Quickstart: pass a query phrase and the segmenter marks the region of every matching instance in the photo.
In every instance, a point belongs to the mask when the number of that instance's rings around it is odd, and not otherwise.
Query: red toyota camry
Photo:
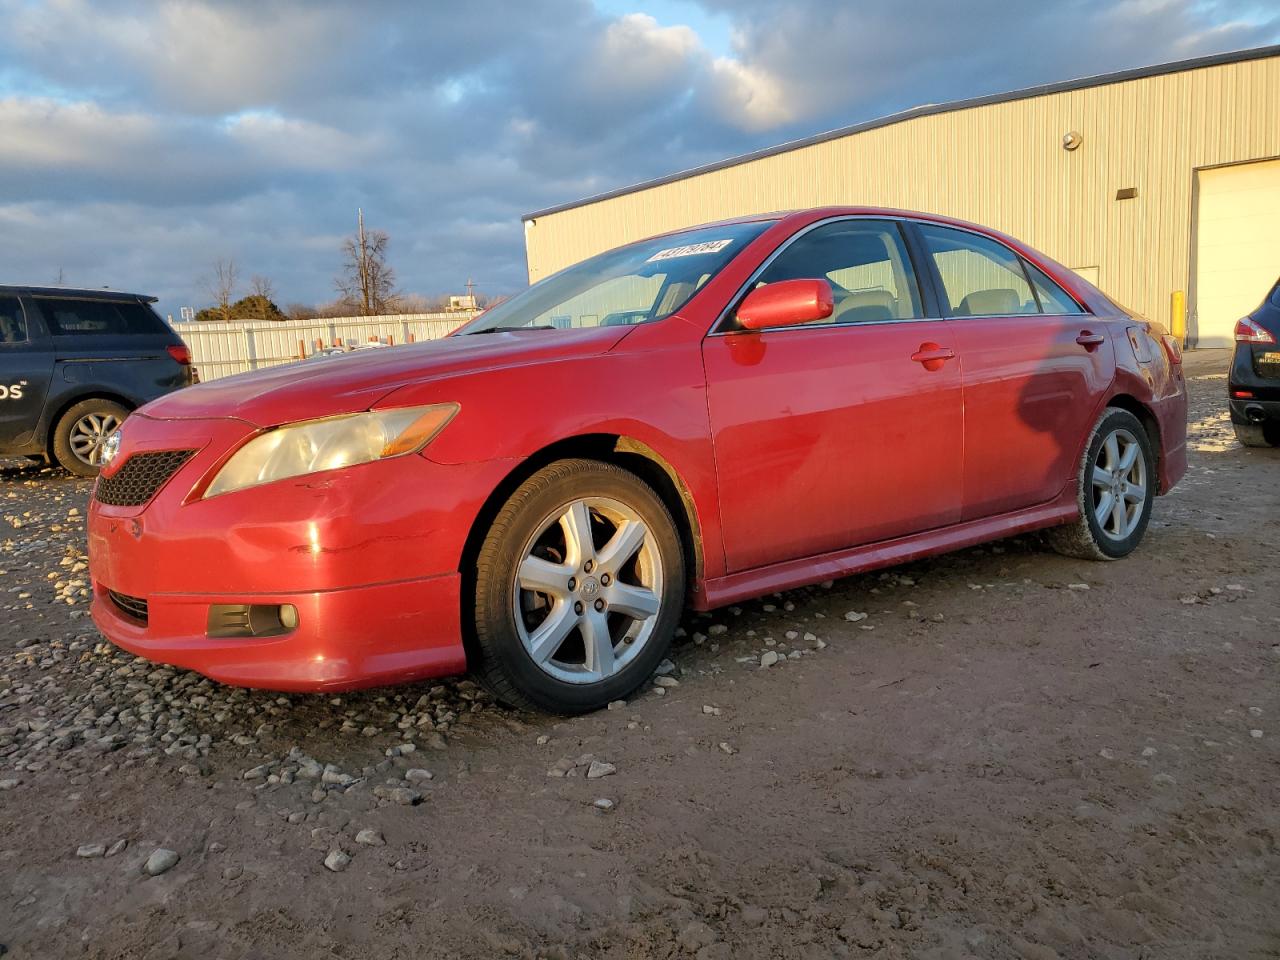
[[[745,218],[652,238],[599,255],[545,279],[443,340],[277,368],[199,385],[148,404],[124,423],[94,492],[89,524],[94,620],[123,648],[233,684],[296,691],[340,690],[474,670],[505,701],[563,712],[591,710],[634,691],[663,659],[685,603],[701,609],[1043,527],[1054,547],[1079,558],[1120,559],[1142,540],[1154,500],[1185,472],[1186,399],[1178,345],[1160,326],[1127,313],[1081,278],[1015,240],[989,229],[934,216],[856,206]]]

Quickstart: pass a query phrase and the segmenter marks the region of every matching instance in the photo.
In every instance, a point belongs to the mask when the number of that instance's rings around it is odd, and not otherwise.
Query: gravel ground
[[[31,465],[0,464],[0,953],[20,958],[307,957],[778,958],[1235,958],[1280,956],[1280,563],[1280,452],[1239,449],[1224,415],[1225,352],[1192,354],[1192,468],[1173,495],[1159,501],[1146,541],[1135,556],[1113,565],[1064,560],[1027,537],[688,618],[672,660],[648,690],[599,714],[567,721],[501,709],[466,679],[343,696],[283,695],[219,687],[195,675],[137,660],[101,640],[87,617],[83,521],[89,485]]]

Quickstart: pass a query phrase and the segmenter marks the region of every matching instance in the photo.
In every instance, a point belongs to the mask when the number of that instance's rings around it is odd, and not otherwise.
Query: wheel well
[[[469,657],[476,653],[467,598],[473,593],[476,558],[495,516],[517,487],[532,475],[552,462],[573,458],[587,458],[615,464],[633,473],[652,487],[672,515],[683,547],[690,583],[702,576],[704,551],[701,531],[692,499],[683,481],[667,461],[645,444],[627,437],[611,434],[590,434],[567,438],[544,447],[523,461],[507,475],[486,500],[476,517],[466,539],[460,560],[463,637]]]
[[[1157,478],[1162,473],[1159,469],[1163,456],[1159,424],[1153,413],[1140,401],[1131,395],[1120,394],[1108,400],[1108,407],[1123,409],[1133,414],[1142,423],[1156,458],[1157,464]]]
[[[124,396],[106,391],[96,391],[92,393],[75,396],[64,401],[53,411],[46,425],[43,444],[46,455],[53,457],[53,448],[54,436],[57,425],[70,408],[84,401],[99,399],[117,403],[130,412],[136,409],[136,404]]]

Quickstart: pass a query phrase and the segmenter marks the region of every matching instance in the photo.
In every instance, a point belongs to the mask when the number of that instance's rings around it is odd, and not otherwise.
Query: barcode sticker
[[[710,241],[674,247],[661,250],[652,255],[646,262],[653,262],[690,256],[720,252],[732,243],[733,239],[724,239],[722,240]]]

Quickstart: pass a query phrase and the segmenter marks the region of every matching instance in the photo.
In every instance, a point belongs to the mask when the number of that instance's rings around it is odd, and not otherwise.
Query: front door
[[[32,439],[31,435],[38,424],[53,372],[54,362],[51,344],[35,320],[29,320],[19,296],[0,293],[0,452],[24,446]]]
[[[935,268],[958,353],[963,357],[965,440],[963,520],[972,520],[1034,506],[1054,499],[1075,475],[1080,447],[1098,413],[1099,401],[1114,375],[1114,349],[1103,326],[1045,274],[999,242],[972,232],[922,223],[917,227]]]
[[[789,279],[822,278],[831,283],[837,307],[829,321],[750,332],[730,327],[705,338],[704,353],[727,565],[730,573],[887,539],[952,523],[959,519],[962,452],[961,374],[957,357],[948,358],[952,323],[926,319],[912,264],[897,222],[852,218],[822,224],[797,237],[763,269],[753,286]]]

